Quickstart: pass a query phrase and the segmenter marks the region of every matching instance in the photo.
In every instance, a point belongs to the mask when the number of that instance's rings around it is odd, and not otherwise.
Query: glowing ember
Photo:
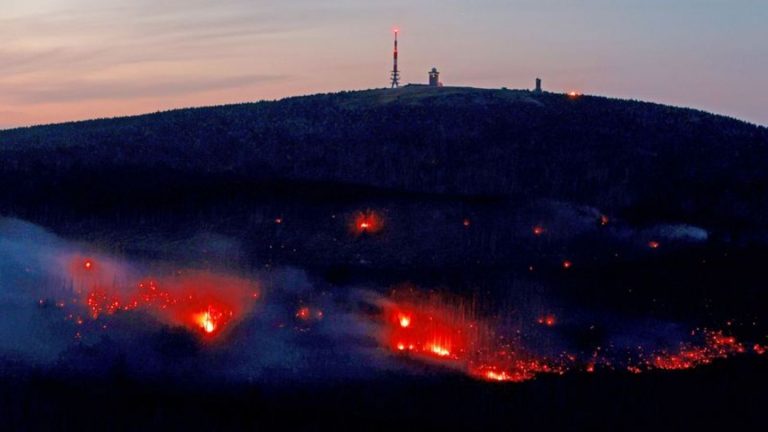
[[[570,260],[564,260],[562,263],[563,270],[564,269],[568,269],[572,268],[573,264]]]
[[[555,316],[550,314],[539,318],[538,317],[537,321],[539,324],[544,325],[550,327],[554,326],[556,323],[556,318]]]
[[[657,241],[649,241],[648,243],[648,247],[652,249],[657,249],[660,247],[660,243]]]
[[[479,318],[458,299],[434,294],[426,295],[410,290],[394,291],[393,300],[382,305],[386,317],[382,341],[391,351],[408,354],[410,358],[433,362],[462,371],[477,379],[498,382],[519,382],[535,378],[539,374],[563,374],[569,371],[580,371],[584,373],[594,373],[598,367],[607,370],[624,370],[636,375],[653,369],[668,370],[681,370],[709,364],[715,360],[746,352],[744,346],[732,336],[726,336],[721,331],[697,330],[691,332],[690,339],[675,347],[652,350],[640,345],[623,351],[598,349],[582,358],[577,354],[563,352],[553,357],[542,357],[526,350],[520,337],[505,337],[492,327],[490,322]],[[552,313],[536,319],[539,324],[550,327],[557,324],[557,319]],[[760,355],[766,352],[766,347],[756,343],[752,350]],[[403,325],[403,317],[408,317],[408,326]]]
[[[311,317],[310,310],[308,307],[302,307],[296,312],[296,317],[303,320],[307,320]]]
[[[83,265],[86,270],[91,270],[93,267],[93,262],[90,260],[86,260]]]
[[[532,228],[532,231],[535,236],[541,236],[544,232],[544,228],[541,226],[537,225]]]
[[[295,317],[300,320],[306,322],[316,320],[321,320],[324,315],[321,309],[314,309],[307,306],[302,306],[296,311]]]
[[[733,337],[723,335],[722,332],[714,332],[704,331],[705,340],[704,344],[699,346],[688,343],[682,344],[677,352],[673,353],[662,351],[654,355],[650,361],[644,365],[648,368],[654,368],[666,370],[674,370],[689,369],[697,366],[711,363],[714,359],[725,358],[732,354],[744,352],[744,347]]]
[[[366,234],[374,234],[380,232],[383,226],[382,218],[374,211],[369,210],[365,212],[360,212],[355,216],[352,227],[352,231],[357,235]]]

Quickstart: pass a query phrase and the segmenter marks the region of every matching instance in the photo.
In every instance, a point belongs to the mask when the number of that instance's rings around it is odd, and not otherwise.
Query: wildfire
[[[526,349],[521,338],[513,335],[506,337],[491,325],[490,321],[479,317],[461,301],[453,297],[433,293],[428,295],[409,290],[395,291],[391,302],[384,305],[385,323],[382,341],[386,347],[397,353],[407,353],[410,358],[433,362],[459,370],[477,379],[498,382],[519,382],[532,379],[541,374],[564,374],[570,371],[594,373],[598,368],[608,370],[623,370],[637,374],[652,370],[681,370],[709,364],[715,360],[746,352],[745,347],[735,337],[726,335],[722,331],[698,330],[691,332],[691,339],[673,347],[653,350],[640,346],[623,351],[598,349],[584,357],[573,353],[563,352],[551,357],[544,357]],[[536,319],[537,324],[549,327],[557,325],[555,314],[546,314]],[[766,353],[766,347],[756,343],[751,350],[758,354]]]
[[[227,324],[236,319],[252,306],[258,298],[258,291],[252,282],[238,278],[199,272],[181,272],[181,276],[161,280],[149,279],[138,283],[134,289],[121,291],[95,286],[85,294],[85,303],[90,311],[91,318],[95,320],[101,316],[136,310],[145,310],[166,323],[184,326],[192,330],[202,330],[204,334],[218,334]]]

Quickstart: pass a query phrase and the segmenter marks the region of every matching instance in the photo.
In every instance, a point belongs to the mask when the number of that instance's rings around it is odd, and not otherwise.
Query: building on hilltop
[[[440,83],[439,77],[440,73],[434,66],[429,73],[429,86],[432,87],[442,87],[443,85],[441,81]]]

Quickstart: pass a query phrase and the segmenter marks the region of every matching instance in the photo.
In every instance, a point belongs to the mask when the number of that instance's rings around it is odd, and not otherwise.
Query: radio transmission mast
[[[394,40],[393,63],[393,69],[391,72],[391,88],[398,88],[400,80],[400,73],[398,69],[398,42],[397,38],[399,30],[395,28],[394,33]]]

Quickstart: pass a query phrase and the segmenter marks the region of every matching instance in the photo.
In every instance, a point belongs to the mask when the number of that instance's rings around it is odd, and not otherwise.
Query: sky
[[[425,83],[428,69],[437,66],[446,85],[531,88],[536,77],[542,77],[545,90],[580,92],[697,108],[768,126],[768,0],[390,0],[385,2],[357,0],[0,0],[0,128],[145,113],[177,108],[275,99],[302,94],[387,87],[391,65],[392,28],[400,28],[400,66],[403,82]]]

